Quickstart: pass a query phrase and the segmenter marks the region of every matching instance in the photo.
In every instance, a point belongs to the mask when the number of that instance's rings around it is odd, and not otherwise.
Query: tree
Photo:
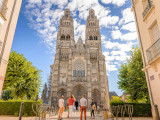
[[[120,97],[116,96],[112,96],[111,100],[109,101],[112,102],[120,102],[121,101]]]
[[[11,94],[13,98],[17,99],[18,98],[25,99],[23,98],[30,99],[35,99],[38,94],[40,90],[41,82],[40,73],[41,71],[37,69],[37,68],[33,66],[31,62],[30,62],[22,55],[14,51],[10,54],[8,66],[5,78],[3,90],[11,90],[12,92]]]
[[[122,90],[127,92],[127,94],[130,94],[130,99],[131,97],[132,101],[144,100],[145,98],[148,102],[149,98],[149,95],[146,81],[145,74],[142,70],[143,66],[142,58],[140,48],[136,47],[137,48],[132,49],[130,57],[125,64],[122,64],[120,69],[119,70],[119,74],[118,76],[120,81],[118,81],[119,87]]]

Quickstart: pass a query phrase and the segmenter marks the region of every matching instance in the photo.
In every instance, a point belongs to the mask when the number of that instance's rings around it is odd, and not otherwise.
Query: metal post
[[[24,102],[21,102],[20,110],[19,115],[19,120],[22,120],[23,110]]]

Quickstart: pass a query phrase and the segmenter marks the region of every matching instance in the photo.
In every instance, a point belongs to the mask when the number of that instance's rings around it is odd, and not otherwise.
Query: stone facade
[[[89,103],[92,97],[93,98],[97,103],[97,105],[109,105],[109,98],[108,81],[106,73],[105,57],[102,53],[101,40],[101,36],[100,32],[99,21],[95,15],[95,13],[93,9],[89,10],[89,14],[87,18],[85,34],[85,44],[83,44],[82,39],[80,36],[77,43],[75,43],[74,36],[74,26],[73,22],[74,22],[69,9],[64,10],[64,15],[60,20],[59,27],[57,37],[57,41],[55,58],[54,63],[52,66],[51,64],[52,74],[51,91],[49,100],[49,104],[52,105],[57,105],[58,103],[58,99],[62,96],[60,95],[64,95],[65,102],[67,103],[67,97],[68,99],[72,93],[75,97],[78,102],[84,93],[85,94],[87,99]]]

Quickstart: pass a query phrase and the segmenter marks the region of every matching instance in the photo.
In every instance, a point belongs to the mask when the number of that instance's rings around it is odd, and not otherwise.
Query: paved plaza
[[[95,119],[92,119],[95,120],[117,120],[114,118],[104,119],[102,116],[104,115],[100,114],[98,115],[96,115]],[[74,112],[71,120],[80,120],[80,112]],[[18,117],[8,117],[0,116],[0,120],[18,120]],[[46,120],[57,120],[57,115],[55,116],[51,116],[50,118],[48,114]],[[151,118],[134,118],[131,120],[154,120]],[[22,120],[34,120],[37,118],[33,117],[23,117]],[[67,117],[67,112],[64,112],[63,115],[63,120],[69,120]],[[87,112],[87,120],[92,120],[91,118],[90,117],[90,112]],[[129,118],[125,118],[124,120],[129,120]],[[120,120],[122,120],[122,118],[117,119]],[[84,118],[82,119],[84,120]],[[39,120],[38,118],[37,120]]]

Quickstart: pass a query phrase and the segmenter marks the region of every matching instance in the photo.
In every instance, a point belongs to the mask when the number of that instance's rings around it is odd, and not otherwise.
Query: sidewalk
[[[90,119],[90,112],[87,112],[87,120],[116,120],[116,118],[104,119],[102,116],[102,114],[96,115],[95,119]],[[80,112],[73,112],[73,114],[71,120],[80,120]],[[0,120],[18,120],[18,117],[10,117],[0,116]],[[57,120],[58,116],[56,115],[57,116],[53,116],[49,117],[48,113],[46,117],[48,118],[45,120]],[[138,118],[134,118],[131,120],[154,120],[151,118],[140,118],[136,117]],[[23,117],[22,120],[35,120],[36,117]],[[67,114],[69,113],[65,112],[63,114],[63,120],[70,120],[67,118]],[[125,118],[124,120],[129,120],[129,118]],[[117,119],[120,120],[122,120],[122,118]],[[83,120],[84,120],[84,116],[83,115]],[[37,120],[39,120],[38,118]]]

